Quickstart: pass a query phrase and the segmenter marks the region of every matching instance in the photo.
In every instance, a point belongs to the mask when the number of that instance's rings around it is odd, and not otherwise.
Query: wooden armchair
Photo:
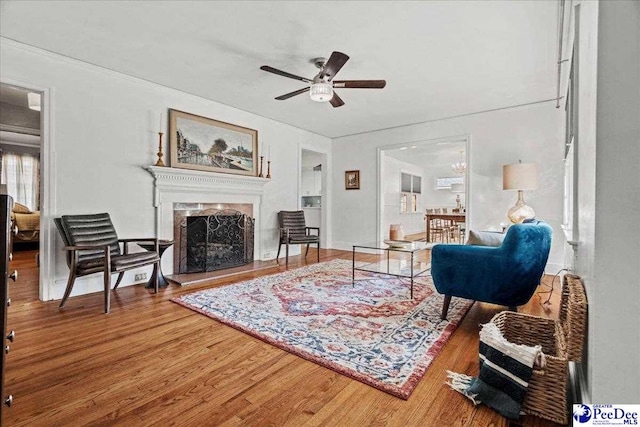
[[[281,248],[284,243],[286,246],[286,267],[288,267],[289,244],[306,244],[305,258],[307,256],[310,244],[317,244],[317,259],[319,263],[320,238],[319,235],[321,230],[317,227],[307,227],[305,220],[304,211],[279,211],[278,216],[280,237],[279,238],[279,246],[276,259],[278,261]],[[317,234],[310,234],[310,230],[315,230]]]
[[[111,273],[119,273],[114,289],[120,284],[125,271],[152,264],[155,266],[153,274],[154,292],[158,293],[158,273],[160,259],[158,249],[158,239],[154,238],[130,239],[118,239],[115,229],[108,213],[86,215],[68,215],[53,219],[63,240],[67,254],[67,262],[70,271],[66,289],[59,307],[63,307],[72,290],[76,277],[102,272],[104,276],[104,311],[109,314],[110,306]],[[150,242],[155,245],[155,251],[129,253],[128,244],[135,242]],[[120,244],[124,244],[122,250]]]

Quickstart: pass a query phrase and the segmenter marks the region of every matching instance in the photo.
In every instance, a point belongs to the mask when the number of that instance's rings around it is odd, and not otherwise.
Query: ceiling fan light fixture
[[[310,88],[310,97],[313,101],[320,102],[327,102],[331,100],[333,96],[333,87],[332,83],[326,82],[318,82],[312,84]]]
[[[333,88],[354,89],[383,89],[386,85],[386,80],[351,80],[333,81],[336,75],[349,59],[348,55],[334,50],[328,60],[321,58],[316,58],[311,61],[321,70],[311,79],[300,76],[265,65],[260,67],[261,70],[288,78],[304,82],[308,85],[303,88],[275,97],[276,100],[283,101],[304,93],[308,92],[312,101],[317,102],[328,102],[333,108],[342,107],[345,103]]]

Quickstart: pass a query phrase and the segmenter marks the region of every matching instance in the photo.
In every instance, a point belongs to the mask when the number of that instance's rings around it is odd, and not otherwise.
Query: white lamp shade
[[[27,98],[28,96],[28,108],[36,111],[41,111],[41,95],[38,93],[28,93]]]
[[[538,186],[537,174],[538,176],[538,165],[535,163],[515,163],[517,164],[503,165],[503,190],[536,190]]]
[[[456,183],[455,183],[451,185],[451,192],[456,193],[464,193],[465,191],[464,184]]]

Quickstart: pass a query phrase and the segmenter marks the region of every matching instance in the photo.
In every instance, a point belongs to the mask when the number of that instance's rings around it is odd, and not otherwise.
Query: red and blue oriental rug
[[[447,320],[439,319],[444,297],[436,292],[429,276],[418,278],[414,284],[414,300],[409,298],[409,280],[357,271],[355,286],[352,286],[351,261],[333,260],[221,287],[203,290],[176,298],[172,301],[233,327],[282,349],[403,399],[408,398],[432,361],[439,353],[473,302],[452,297]]]

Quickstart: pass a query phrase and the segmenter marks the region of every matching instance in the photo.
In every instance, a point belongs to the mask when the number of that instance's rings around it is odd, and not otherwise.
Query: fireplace
[[[156,230],[158,238],[175,240],[175,244],[167,250],[167,254],[161,259],[163,271],[179,273],[179,235],[176,230],[181,222],[176,216],[177,207],[181,208],[183,216],[196,215],[208,216],[218,210],[233,209],[249,216],[253,223],[253,259],[262,259],[261,244],[264,232],[262,222],[262,202],[265,186],[270,180],[258,177],[240,176],[166,167],[147,166],[143,168],[154,177],[153,205],[156,213]],[[214,212],[206,211],[214,208]]]
[[[178,273],[208,272],[243,265],[253,261],[254,221],[250,216],[239,211],[228,209],[207,213],[207,209],[196,215],[185,216],[177,228],[178,234]]]

